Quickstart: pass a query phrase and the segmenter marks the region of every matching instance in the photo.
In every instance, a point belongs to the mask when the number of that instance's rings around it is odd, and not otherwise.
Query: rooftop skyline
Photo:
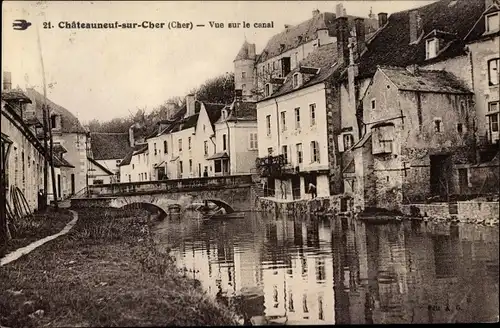
[[[12,86],[24,88],[31,86],[43,93],[40,57],[37,42],[37,28],[39,32],[46,75],[47,95],[51,100],[71,111],[84,123],[95,118],[102,120],[128,116],[139,108],[144,108],[149,111],[173,96],[183,96],[210,78],[233,71],[233,60],[245,39],[251,43],[255,43],[257,52],[261,52],[269,38],[283,30],[285,24],[295,25],[310,18],[313,10],[318,9],[322,12],[334,12],[337,3],[342,3],[348,15],[367,17],[371,8],[374,15],[380,12],[392,13],[426,5],[435,1],[313,1],[309,2],[287,1],[265,2],[245,1],[221,2],[213,1],[167,2],[141,1],[119,2],[20,2],[6,1],[3,6],[3,32],[2,71],[12,71]],[[60,29],[59,22],[104,22],[105,23],[150,21],[155,22],[175,21],[206,25],[191,30],[181,29]],[[274,28],[227,28],[228,23],[244,22],[273,22]],[[34,24],[25,31],[12,30],[12,22],[16,19],[26,19]],[[225,28],[211,28],[209,21],[225,23]],[[52,29],[44,29],[44,22],[51,23]]]

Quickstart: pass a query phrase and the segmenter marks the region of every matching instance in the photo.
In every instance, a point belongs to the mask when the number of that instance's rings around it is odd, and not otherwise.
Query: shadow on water
[[[490,322],[498,320],[498,292],[499,266],[498,227],[436,224],[421,222],[397,222],[382,224],[371,224],[348,217],[316,218],[272,217],[263,213],[247,213],[245,218],[222,221],[205,222],[196,218],[168,219],[158,225],[157,237],[165,247],[169,247],[179,266],[199,281],[208,293],[219,300],[233,304],[249,322],[257,324],[372,324],[474,322]]]

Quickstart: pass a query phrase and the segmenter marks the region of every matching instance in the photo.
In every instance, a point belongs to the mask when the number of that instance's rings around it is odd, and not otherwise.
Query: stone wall
[[[333,195],[335,196],[323,197],[318,197],[314,199],[308,200],[286,201],[269,197],[261,197],[256,200],[257,210],[272,213],[277,216],[282,215],[295,214],[293,215],[304,216],[310,214],[326,215],[347,212],[351,212],[354,210],[353,201],[351,197],[340,195]]]
[[[500,210],[498,202],[489,202],[468,201],[464,202],[459,202],[450,205],[447,203],[421,204],[410,204],[401,206],[401,211],[406,215],[413,217],[426,217],[433,220],[457,220],[461,222],[467,222],[493,224],[498,224],[499,220],[499,212]]]

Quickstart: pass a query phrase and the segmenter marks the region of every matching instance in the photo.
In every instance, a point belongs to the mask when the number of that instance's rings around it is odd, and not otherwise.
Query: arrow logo
[[[26,30],[29,26],[33,25],[31,23],[26,21],[27,20],[15,20],[13,23],[13,29],[18,30]]]

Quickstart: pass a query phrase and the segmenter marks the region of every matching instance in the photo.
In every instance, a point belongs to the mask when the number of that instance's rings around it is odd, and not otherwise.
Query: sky
[[[335,13],[335,5],[341,2],[349,15],[367,17],[371,8],[375,15],[381,12],[391,13],[425,5],[434,1],[376,1],[122,1],[71,2],[67,1],[46,2],[42,1],[4,1],[2,25],[2,71],[12,72],[12,87],[33,87],[43,93],[42,57],[44,65],[48,98],[71,111],[84,123],[96,118],[103,121],[118,117],[125,117],[142,107],[149,111],[173,96],[183,96],[210,78],[233,71],[233,60],[245,39],[251,43],[255,43],[257,52],[261,51],[270,37],[284,30],[284,24],[297,24],[310,18],[314,9]],[[147,29],[71,29],[59,28],[59,22],[74,22],[94,23],[133,22],[165,22],[165,28]],[[167,22],[203,24],[206,26],[189,29],[167,29]],[[12,29],[13,20],[27,20],[33,25],[22,31]],[[251,22],[251,28],[228,28],[228,23]],[[253,28],[255,22],[273,22],[274,28]],[[224,28],[211,28],[209,21],[225,24]],[[36,35],[40,37],[40,51]]]

